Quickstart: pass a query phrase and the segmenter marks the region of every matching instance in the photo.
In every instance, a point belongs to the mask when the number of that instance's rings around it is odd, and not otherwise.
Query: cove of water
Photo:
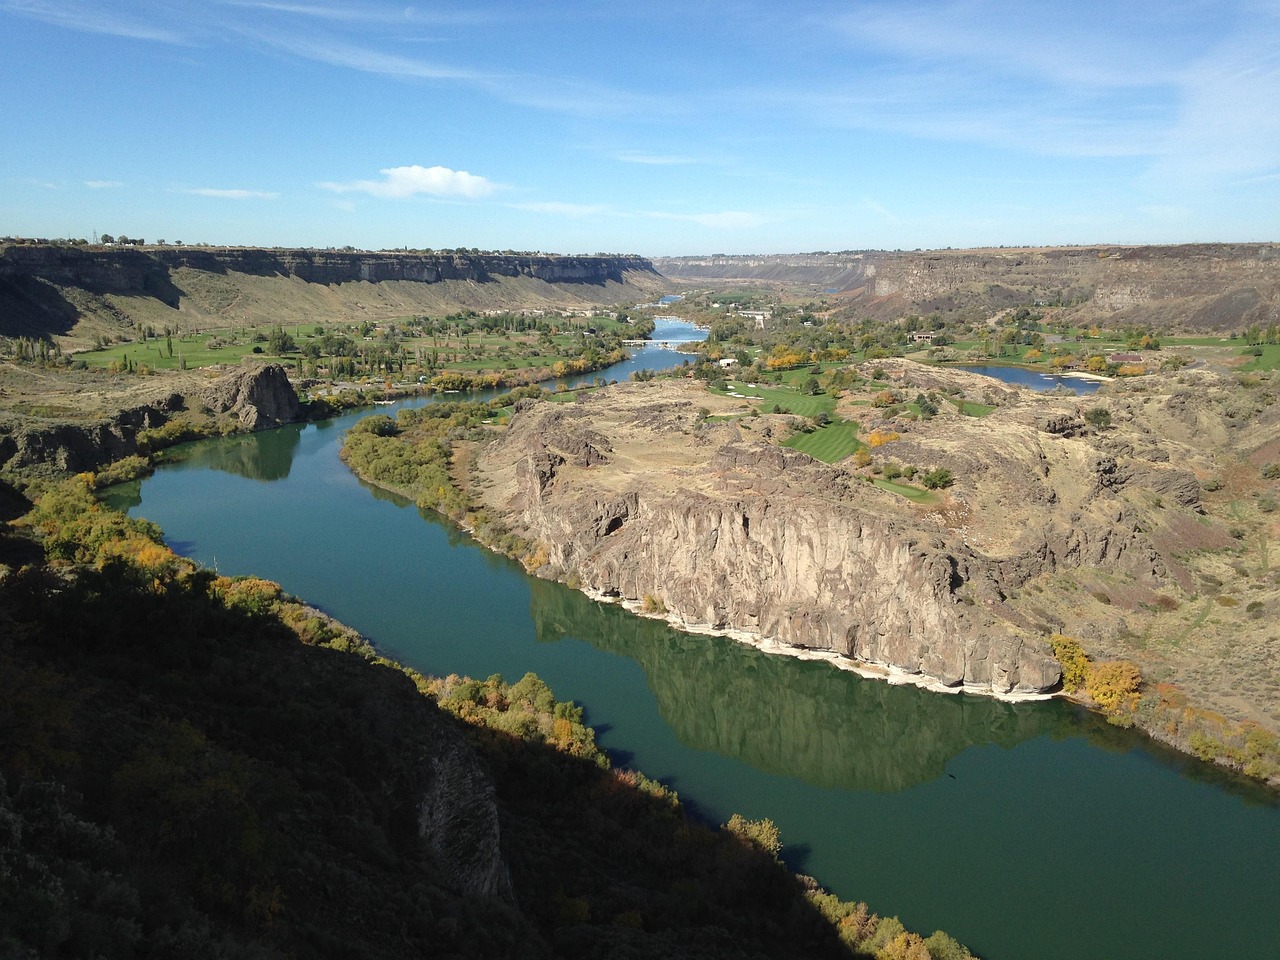
[[[615,762],[635,767],[675,788],[698,816],[720,824],[734,812],[778,822],[788,863],[846,898],[861,898],[924,934],[943,927],[988,960],[1275,956],[1280,935],[1280,806],[1262,789],[1170,752],[1061,702],[1007,704],[976,696],[938,694],[872,681],[817,663],[770,656],[725,639],[689,635],[526,575],[518,565],[479,547],[458,530],[395,496],[362,485],[336,458],[344,431],[368,410],[332,421],[192,444],[183,459],[117,492],[117,501],[163,526],[173,548],[227,574],[254,574],[272,579],[364,633],[385,652],[427,673],[517,678],[531,670],[543,677],[561,698],[579,701]],[[682,355],[653,349],[633,363],[674,365]]]
[[[1048,374],[1018,367],[989,364],[990,365],[957,365],[956,368],[994,378],[1011,385],[1026,387],[1039,391],[1046,391],[1061,387],[1069,389],[1081,396],[1095,393],[1103,381],[1057,374]]]

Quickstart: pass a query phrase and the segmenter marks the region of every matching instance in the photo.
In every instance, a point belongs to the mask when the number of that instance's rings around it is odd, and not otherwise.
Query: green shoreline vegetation
[[[841,956],[904,960],[965,960],[971,953],[941,931],[923,939],[861,904],[841,901],[783,867],[776,827],[735,815],[718,831],[690,818],[674,793],[637,772],[612,768],[576,704],[559,702],[539,678],[430,678],[380,656],[361,636],[258,578],[224,578],[172,553],[153,524],[114,512],[94,501],[90,477],[46,484],[27,515],[0,530],[0,772],[0,949],[7,956],[409,957],[414,956],[606,957]],[[427,848],[418,829],[426,752],[461,733],[490,777],[513,899],[463,892],[453,864]],[[471,414],[457,410],[431,420],[461,428]],[[461,805],[486,802],[482,796],[452,798]]]

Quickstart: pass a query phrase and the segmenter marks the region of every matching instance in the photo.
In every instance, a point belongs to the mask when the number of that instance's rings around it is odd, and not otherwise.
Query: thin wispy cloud
[[[177,191],[184,194],[218,199],[241,200],[261,199],[266,200],[279,198],[279,193],[268,191],[234,188],[190,188]]]
[[[81,32],[95,33],[170,44],[187,44],[188,40],[182,33],[103,8],[102,5],[54,0],[0,0],[0,11]]]
[[[392,54],[330,38],[313,39],[287,34],[271,33],[255,30],[245,32],[254,39],[286,53],[305,59],[362,72],[409,79],[479,81],[487,79],[484,75],[473,70]]]
[[[122,181],[110,180],[87,180],[83,182],[85,186],[91,189],[109,189],[123,187],[124,183]]]
[[[863,196],[862,202],[865,207],[873,212],[886,221],[893,223],[899,222],[899,218],[888,208],[883,204],[873,198]]]
[[[274,2],[274,0],[222,0],[223,6],[285,14],[325,21],[376,24],[410,24],[433,25],[472,24],[488,22],[493,19],[491,15],[477,11],[423,10],[413,6],[380,6],[369,4],[337,4]]]
[[[616,159],[624,163],[660,166],[679,166],[696,164],[701,162],[691,157],[678,155],[668,155],[633,152],[625,152],[616,155]]]
[[[349,182],[323,182],[317,185],[323,189],[339,193],[359,192],[386,199],[406,199],[421,195],[446,198],[480,199],[490,195],[499,187],[484,177],[440,166],[424,167],[419,164],[381,169],[382,180],[360,180]]]

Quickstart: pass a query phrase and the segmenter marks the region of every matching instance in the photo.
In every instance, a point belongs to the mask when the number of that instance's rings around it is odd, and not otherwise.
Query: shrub
[[[1130,661],[1106,661],[1090,665],[1086,676],[1085,691],[1109,719],[1122,725],[1132,724],[1132,716],[1137,706],[1141,681],[1141,675],[1138,667]]]
[[[1088,410],[1084,413],[1084,418],[1089,425],[1098,430],[1105,429],[1111,425],[1111,413],[1107,408],[1101,407],[1095,407]]]
[[[867,436],[867,445],[874,448],[900,439],[900,434],[894,431],[876,428]]]
[[[723,827],[726,831],[755,846],[774,857],[777,858],[782,847],[779,828],[770,819],[748,820],[735,812]]]
[[[922,482],[927,489],[942,489],[948,487],[954,482],[954,478],[949,470],[945,468],[936,468],[924,474]]]
[[[1062,680],[1064,689],[1070,692],[1076,692],[1085,686],[1089,664],[1088,659],[1078,641],[1064,635],[1056,634],[1051,636],[1049,642],[1055,657],[1062,667],[1063,675]]]

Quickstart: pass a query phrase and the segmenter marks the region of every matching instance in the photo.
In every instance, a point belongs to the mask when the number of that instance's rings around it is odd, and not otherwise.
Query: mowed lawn
[[[1244,351],[1244,356],[1251,358],[1249,362],[1239,369],[1249,371],[1273,370],[1280,368],[1280,345],[1268,344],[1258,348],[1250,347]],[[1260,356],[1253,356],[1253,351],[1260,348],[1261,352]]]
[[[857,437],[858,425],[851,421],[836,421],[808,433],[800,432],[785,441],[784,445],[798,450],[826,463],[836,463],[851,455],[864,445]]]
[[[872,481],[877,486],[889,492],[896,494],[923,505],[931,505],[940,501],[941,497],[935,492],[913,486],[884,479],[878,478]]]
[[[821,412],[830,415],[834,414],[836,398],[828,394],[821,394],[814,396],[803,394],[796,390],[783,387],[768,387],[761,384],[752,387],[740,382],[732,382],[726,391],[714,391],[723,396],[737,394],[757,406],[762,413],[771,413],[775,404],[783,412],[809,417]]]
[[[227,335],[223,334],[187,335],[172,338],[172,357],[168,351],[168,344],[164,337],[117,344],[102,350],[76,352],[74,358],[94,367],[106,367],[112,364],[122,365],[126,359],[138,366],[145,365],[153,370],[178,369],[184,360],[190,369],[217,364],[237,364],[257,346],[264,359],[280,359],[265,353],[266,345],[247,338],[236,344],[229,344],[221,339]],[[210,349],[208,345],[211,338],[223,344]]]

